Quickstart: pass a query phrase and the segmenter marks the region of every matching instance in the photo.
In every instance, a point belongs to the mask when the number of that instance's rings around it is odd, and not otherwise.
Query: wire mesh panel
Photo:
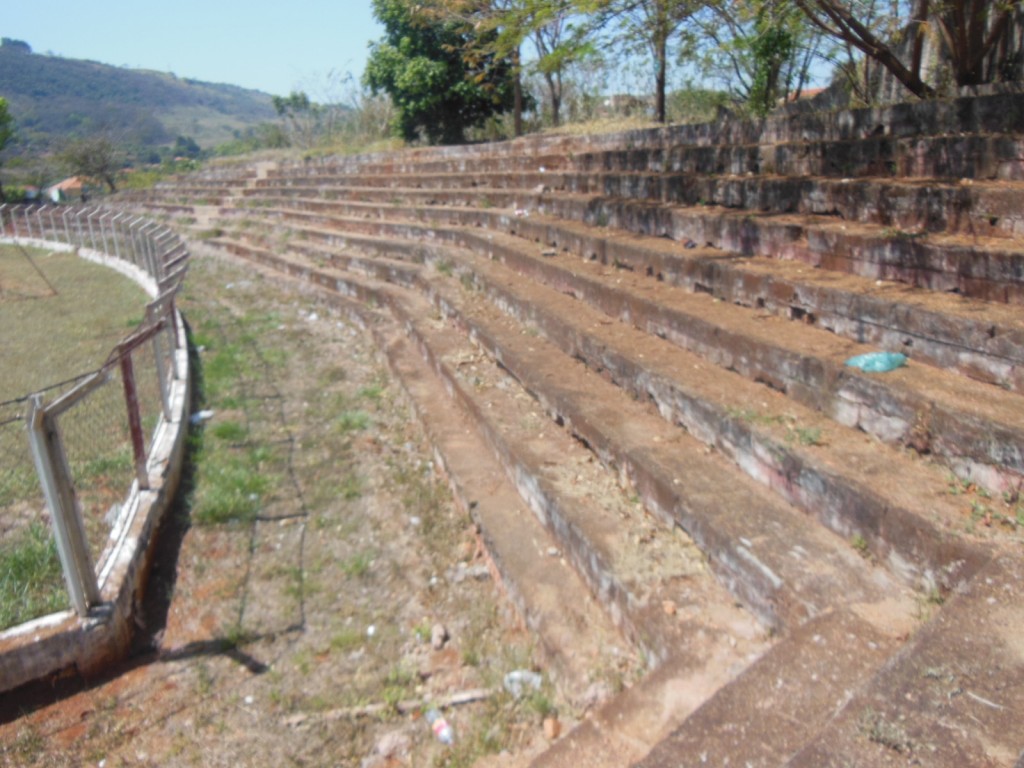
[[[147,320],[116,348],[121,351],[107,362],[106,378],[87,374],[33,395],[40,409],[42,429],[33,431],[34,446],[46,467],[43,471],[50,495],[73,496],[72,517],[80,516],[86,539],[84,547],[76,544],[76,552],[87,549],[94,565],[98,567],[112,529],[137,479],[146,475],[136,458],[147,455],[166,406],[165,396],[175,375],[176,352],[181,341],[173,324],[173,296],[180,284],[187,252],[171,231],[125,213],[104,209],[0,205],[2,234],[69,243],[98,250],[148,271],[162,294],[147,307]],[[23,401],[0,404],[0,629],[67,607],[69,600],[56,551],[50,515],[37,472],[27,428],[28,403]],[[99,597],[74,586],[84,581],[68,575],[80,614]],[[71,478],[58,480],[53,470],[63,455]],[[153,336],[145,337],[152,324],[162,320],[166,326]],[[66,555],[66,525],[61,523],[62,554]],[[59,498],[53,502],[58,510],[69,506]]]
[[[26,403],[0,404],[0,630],[67,608],[69,604],[45,500],[36,473],[27,435],[25,419]]]
[[[118,514],[135,478],[134,463],[123,388],[119,369],[115,367],[106,383],[59,416],[58,425],[93,561],[97,564]]]
[[[132,351],[132,365],[135,378],[136,392],[146,445],[150,443],[163,411],[163,403],[161,391],[160,370],[153,341],[148,341]],[[164,341],[160,333],[154,338]],[[161,353],[160,364],[164,364],[164,357]]]
[[[0,548],[5,547],[9,540],[16,538],[33,522],[38,522],[43,519],[46,507],[31,455],[24,416],[26,409],[25,403],[17,402],[0,406]]]

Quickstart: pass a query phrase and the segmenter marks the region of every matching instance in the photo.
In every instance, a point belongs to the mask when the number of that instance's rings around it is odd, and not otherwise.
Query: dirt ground
[[[392,380],[367,333],[295,289],[208,253],[194,258],[182,306],[200,353],[204,399],[196,405],[213,413],[195,433],[181,501],[164,526],[136,654],[103,679],[84,681],[72,677],[8,694],[0,705],[0,764],[8,766],[388,766],[471,765],[487,754],[497,764],[519,764],[547,744],[543,721],[558,718],[564,731],[574,719],[545,676],[542,689],[515,698],[501,687],[505,674],[520,668],[544,673],[529,638],[488,573],[469,519],[454,506],[397,383]],[[442,704],[463,694],[473,700],[444,710],[456,736],[451,747],[435,739],[424,716],[424,700]],[[212,489],[228,487],[238,474],[233,508]],[[226,514],[220,510],[248,508],[252,514]]]

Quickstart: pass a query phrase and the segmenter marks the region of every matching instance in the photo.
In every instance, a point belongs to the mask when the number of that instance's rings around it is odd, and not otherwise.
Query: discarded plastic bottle
[[[437,709],[431,709],[426,713],[425,718],[430,725],[434,734],[439,741],[446,745],[452,745],[454,741],[454,732],[451,726]]]

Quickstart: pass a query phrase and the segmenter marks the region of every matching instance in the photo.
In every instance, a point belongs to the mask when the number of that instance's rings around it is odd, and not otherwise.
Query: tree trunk
[[[523,135],[523,121],[522,117],[523,107],[522,79],[520,53],[518,46],[512,56],[512,62],[514,69],[514,87],[513,95],[514,101],[513,108],[514,136],[519,137]]]
[[[657,122],[664,124],[666,121],[666,91],[667,69],[667,41],[665,36],[661,35],[657,41],[656,64],[656,80],[655,109]]]

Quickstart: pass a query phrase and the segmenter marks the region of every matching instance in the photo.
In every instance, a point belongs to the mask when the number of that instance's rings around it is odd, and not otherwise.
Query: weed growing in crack
[[[868,542],[860,533],[855,533],[851,539],[850,543],[852,548],[862,557],[866,558],[870,557],[870,552]]]
[[[901,754],[911,751],[913,746],[903,726],[889,718],[882,713],[878,713],[869,708],[861,715],[860,726],[861,730],[871,742],[881,745],[891,750]]]

